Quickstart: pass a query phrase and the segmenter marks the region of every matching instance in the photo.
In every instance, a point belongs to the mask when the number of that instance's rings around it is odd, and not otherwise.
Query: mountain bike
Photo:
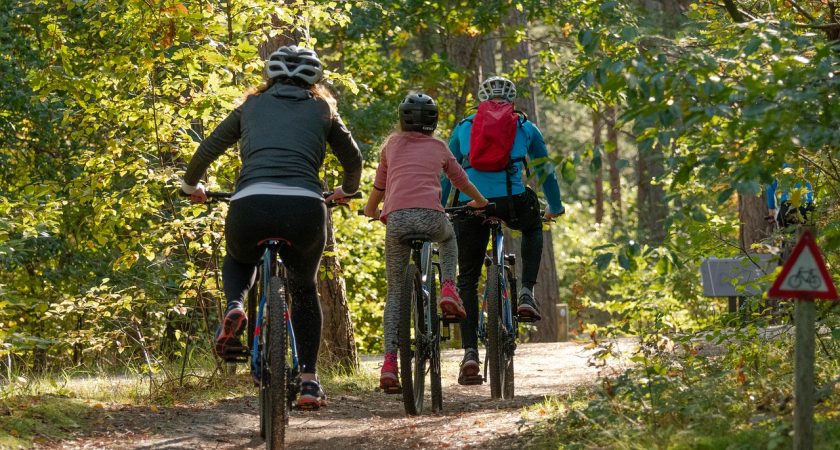
[[[482,210],[475,210],[467,206],[450,208],[453,217],[459,214],[472,214],[483,218],[485,223],[490,226],[491,250],[485,257],[486,277],[483,299],[479,306],[478,339],[486,346],[484,374],[480,381],[490,381],[491,398],[499,398],[510,399],[514,397],[514,357],[518,339],[519,323],[526,321],[520,319],[517,314],[518,289],[516,273],[516,255],[506,253],[505,240],[503,229],[504,221],[498,217],[485,215]],[[543,219],[545,223],[552,219]]]
[[[453,323],[460,323],[460,318],[443,316],[438,310],[437,295],[437,286],[442,283],[438,249],[429,235],[419,233],[404,236],[401,242],[411,248],[409,259],[404,275],[403,291],[400,295],[400,306],[398,324],[398,346],[400,362],[400,375],[402,382],[402,395],[406,413],[410,415],[419,415],[424,410],[426,374],[429,378],[432,411],[437,412],[442,410],[442,393],[440,343],[449,339],[449,326]],[[359,215],[364,215],[364,211],[359,211]]]
[[[291,408],[299,393],[300,375],[297,347],[290,314],[291,300],[288,290],[288,280],[285,267],[280,256],[282,249],[291,243],[281,237],[272,237],[259,241],[257,245],[264,250],[261,262],[257,267],[257,279],[254,288],[250,290],[247,307],[248,325],[246,346],[228,346],[220,357],[227,362],[250,362],[251,373],[255,383],[259,386],[260,436],[265,438],[267,450],[283,448],[286,428]],[[206,192],[209,201],[229,201],[233,193],[225,192]],[[361,198],[360,192],[348,198]],[[327,207],[334,207],[337,203],[329,203]],[[331,193],[324,193],[325,198]],[[279,323],[276,318],[283,318]]]
[[[431,391],[432,410],[436,412],[442,409],[441,365],[440,358],[440,318],[437,302],[437,287],[440,275],[440,264],[435,260],[438,255],[437,249],[427,234],[414,234],[403,237],[402,242],[411,247],[410,260],[406,267],[400,302],[398,329],[398,342],[403,402],[407,414],[417,415],[423,411],[424,403],[425,377],[429,375]]]

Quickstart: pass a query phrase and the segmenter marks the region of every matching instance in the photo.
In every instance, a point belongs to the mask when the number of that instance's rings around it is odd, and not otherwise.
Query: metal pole
[[[564,303],[556,304],[557,314],[557,342],[564,342],[568,341],[568,331],[569,325],[568,308],[568,304]]]
[[[815,340],[815,304],[812,298],[804,300],[795,300],[795,327],[796,331],[795,366],[795,398],[794,421],[794,450],[813,450],[813,444],[814,377]]]

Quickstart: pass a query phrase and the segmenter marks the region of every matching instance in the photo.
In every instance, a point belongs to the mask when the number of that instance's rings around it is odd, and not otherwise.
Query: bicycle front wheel
[[[492,265],[488,267],[486,280],[487,286],[486,291],[487,313],[487,341],[486,345],[491,393],[491,398],[501,398],[505,375],[504,328],[501,316],[501,277],[498,266]]]
[[[286,399],[286,389],[287,385],[286,374],[286,360],[289,347],[286,323],[286,287],[283,279],[279,277],[272,277],[269,281],[268,304],[268,310],[264,317],[269,330],[262,330],[268,337],[266,355],[269,369],[265,424],[266,432],[266,447],[270,450],[284,448],[285,429],[288,417],[288,405]]]
[[[423,312],[422,305],[423,297],[420,273],[415,265],[409,264],[406,269],[400,301],[400,312],[398,332],[400,360],[400,372],[402,380],[403,399],[406,412],[411,415],[418,415],[422,411],[424,399],[425,377],[425,352],[423,336]]]

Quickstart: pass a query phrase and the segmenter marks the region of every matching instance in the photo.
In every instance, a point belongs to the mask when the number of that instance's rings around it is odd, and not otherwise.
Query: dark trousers
[[[467,313],[466,318],[461,321],[462,348],[477,348],[478,306],[478,284],[490,236],[490,226],[483,223],[483,218],[470,216],[457,219],[454,223],[458,246],[458,254],[459,272],[457,285]],[[521,264],[522,268],[521,283],[523,287],[532,288],[536,283],[541,257],[543,243],[540,207],[536,193],[527,188],[524,193],[510,197],[501,197],[487,199],[496,206],[487,209],[486,215],[501,218],[512,229],[521,231]]]
[[[799,208],[795,208],[787,201],[781,204],[780,210],[778,215],[779,225],[782,229],[792,225],[805,224],[811,223],[813,219],[810,214],[814,209],[814,203],[803,203]]]
[[[266,238],[282,238],[290,243],[281,248],[280,254],[287,271],[289,284],[288,288],[292,298],[291,314],[302,372],[315,373],[321,338],[322,314],[317,293],[317,273],[326,240],[326,207],[323,201],[313,198],[296,196],[254,195],[232,201],[226,221],[225,234],[227,245],[227,253],[224,259],[222,271],[225,295],[228,302],[245,302],[249,290],[253,287],[257,264],[261,262],[264,249],[257,244]],[[283,320],[280,316],[272,320]]]

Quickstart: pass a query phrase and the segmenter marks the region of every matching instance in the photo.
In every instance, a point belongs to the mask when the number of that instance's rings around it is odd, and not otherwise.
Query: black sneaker
[[[225,359],[243,347],[238,336],[245,327],[247,323],[247,316],[241,304],[239,303],[231,303],[228,307],[221,325],[216,332],[214,349],[217,355]]]
[[[483,378],[480,372],[480,366],[477,349],[469,348],[465,350],[465,355],[460,367],[458,383],[462,385],[479,385],[483,383]]]
[[[320,384],[316,379],[312,381],[302,381],[300,385],[300,394],[296,404],[296,408],[304,410],[317,410],[321,407],[326,406],[326,395]]]
[[[518,303],[517,314],[520,322],[535,322],[541,320],[541,316],[538,309],[537,303],[530,291],[523,289],[523,292],[520,294]]]

